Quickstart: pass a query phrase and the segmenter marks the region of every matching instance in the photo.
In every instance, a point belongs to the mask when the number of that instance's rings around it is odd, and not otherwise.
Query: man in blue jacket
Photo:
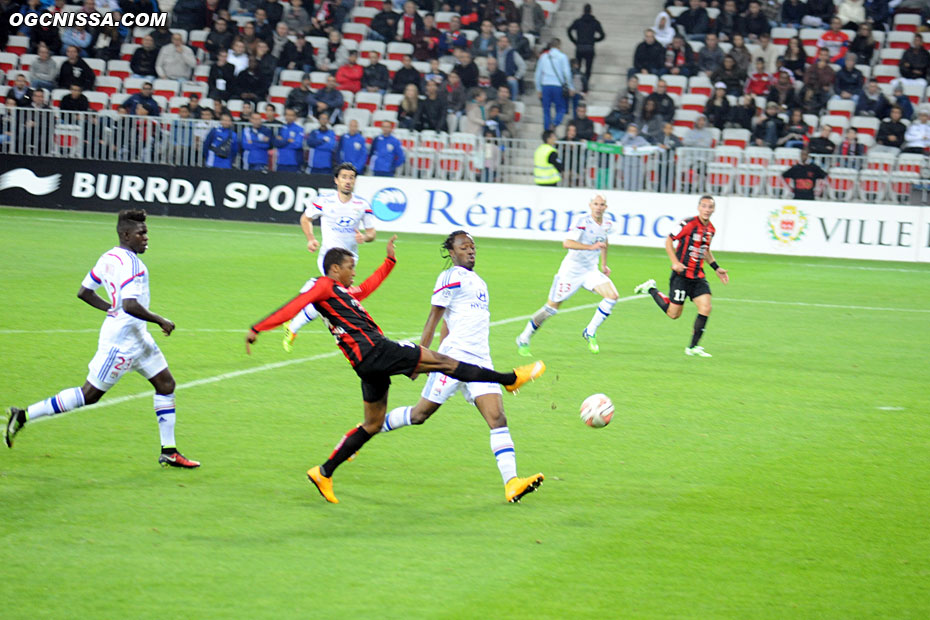
[[[277,171],[299,172],[304,162],[303,149],[304,132],[302,127],[297,121],[297,111],[289,107],[285,112],[285,119],[286,123],[280,130],[274,145],[278,150],[278,162]]]
[[[392,135],[393,125],[390,121],[383,121],[381,125],[382,135],[375,137],[372,143],[370,153],[370,161],[371,171],[374,176],[393,177],[397,168],[403,165],[405,155],[400,141]]]
[[[269,152],[273,145],[274,137],[270,128],[263,126],[261,113],[254,111],[250,114],[251,127],[244,129],[242,137],[243,161],[243,168],[247,170],[267,170],[269,162]]]
[[[337,138],[333,130],[329,125],[329,113],[318,113],[317,118],[320,124],[319,128],[311,131],[307,137],[307,144],[312,150],[310,157],[310,174],[331,174],[333,154],[337,145]]]
[[[239,147],[239,141],[229,113],[223,113],[221,117],[221,126],[212,128],[204,141],[204,157],[206,166],[215,168],[230,169],[238,153]]]
[[[354,119],[350,119],[348,126],[348,132],[340,138],[337,154],[336,161],[343,162],[347,162],[353,164],[360,174],[364,172],[366,166],[368,154],[365,138],[359,131],[358,121]]]

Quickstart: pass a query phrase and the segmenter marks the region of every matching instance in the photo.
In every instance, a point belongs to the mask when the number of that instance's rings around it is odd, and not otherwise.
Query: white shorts
[[[150,334],[146,331],[140,341],[131,341],[115,345],[101,345],[96,354],[88,365],[89,371],[87,381],[101,391],[107,391],[115,385],[124,375],[131,371],[139,372],[145,379],[150,379],[168,367],[166,359]]]
[[[561,302],[570,298],[581,288],[591,291],[603,284],[611,282],[608,276],[597,270],[591,270],[583,272],[564,272],[560,271],[555,275],[549,295],[549,300],[555,302]]]
[[[428,375],[427,381],[422,392],[421,397],[437,404],[441,405],[458,391],[461,390],[463,396],[469,404],[474,404],[476,398],[488,394],[502,394],[499,383],[472,382],[463,382],[437,372],[433,372]],[[441,346],[439,352],[456,359],[488,368],[493,368],[491,360],[466,359],[462,360],[466,356],[453,351],[443,352]]]

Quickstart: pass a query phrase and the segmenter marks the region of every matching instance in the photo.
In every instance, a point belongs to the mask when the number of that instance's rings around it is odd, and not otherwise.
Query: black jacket
[[[386,42],[391,42],[395,38],[397,22],[401,14],[391,11],[382,11],[375,15],[372,20],[370,28],[384,38]]]
[[[412,83],[419,87],[421,81],[421,77],[418,71],[411,66],[409,69],[403,67],[396,72],[392,84],[392,91],[395,93],[402,93],[407,84]]]
[[[605,34],[601,24],[593,15],[585,14],[573,22],[567,30],[568,38],[579,48],[593,48],[594,44],[605,39]]]
[[[633,65],[636,72],[638,73],[645,69],[651,73],[658,73],[663,70],[665,58],[665,49],[658,41],[654,41],[651,45],[643,41],[636,47],[634,54]]]
[[[387,91],[391,88],[391,81],[389,71],[385,65],[379,63],[363,68],[362,87],[366,89],[371,86]]]
[[[157,47],[152,49],[151,51],[147,50],[143,47],[138,47],[133,54],[130,63],[130,68],[133,73],[137,75],[156,76],[156,63],[159,50]]]
[[[219,50],[228,50],[231,46],[235,34],[228,30],[223,32],[213,31],[209,33],[205,42],[205,48],[212,60],[216,60]]]
[[[209,98],[216,99],[227,101],[232,95],[234,75],[234,66],[227,62],[225,65],[221,66],[214,64],[211,68],[208,78]],[[225,89],[218,88],[217,80],[225,80]]]
[[[307,43],[300,52],[292,41],[288,41],[282,49],[278,62],[279,67],[287,68],[291,62],[295,63],[295,70],[303,70],[303,67],[309,65],[309,71],[315,71],[316,67],[312,44]]]
[[[447,116],[446,111],[447,105],[443,97],[438,96],[433,100],[428,98],[421,100],[416,113],[414,121],[415,129],[419,131],[424,130],[447,131]]]
[[[96,77],[93,71],[89,66],[82,58],[78,58],[77,62],[73,65],[68,61],[63,62],[60,69],[58,83],[58,88],[68,89],[71,85],[76,84],[80,86],[85,91],[93,89]]]

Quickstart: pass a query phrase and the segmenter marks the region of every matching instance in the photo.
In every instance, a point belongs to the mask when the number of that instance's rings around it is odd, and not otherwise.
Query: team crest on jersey
[[[483,290],[479,290],[476,294],[477,299],[482,302],[486,303],[488,299],[488,297],[487,292]]]
[[[773,239],[784,244],[789,244],[799,240],[805,234],[808,223],[808,219],[805,213],[793,205],[786,205],[779,209],[773,210],[768,218],[769,231]]]
[[[340,226],[344,226],[346,227],[351,226],[354,222],[353,218],[347,217],[343,217],[339,219],[338,223]]]

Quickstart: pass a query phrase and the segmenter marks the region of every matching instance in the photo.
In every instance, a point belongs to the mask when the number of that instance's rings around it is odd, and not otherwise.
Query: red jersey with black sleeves
[[[255,333],[273,329],[294,317],[302,308],[311,303],[322,316],[340,348],[353,367],[363,360],[379,341],[384,339],[383,333],[364,308],[360,302],[377,289],[394,267],[396,260],[388,256],[380,267],[360,285],[346,288],[336,280],[326,276],[319,277],[309,290],[300,294],[251,328]]]
[[[685,265],[685,270],[681,275],[687,278],[696,279],[705,277],[702,267],[705,256],[715,232],[713,224],[709,221],[702,225],[700,218],[696,216],[682,221],[680,232],[669,236],[678,243],[675,253],[678,260]]]

